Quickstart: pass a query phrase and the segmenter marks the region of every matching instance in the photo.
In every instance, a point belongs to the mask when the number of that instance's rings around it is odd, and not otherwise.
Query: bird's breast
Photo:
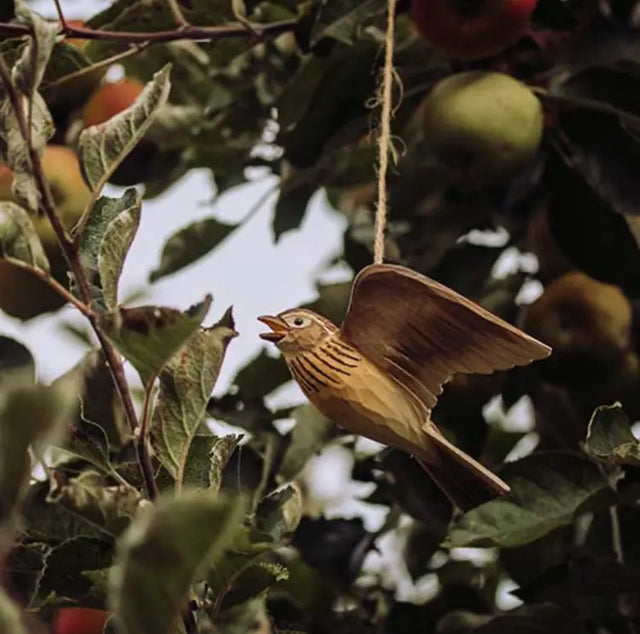
[[[335,339],[329,339],[314,349],[289,360],[289,366],[292,374],[309,400],[323,413],[337,423],[354,433],[364,435],[383,443],[408,449],[406,442],[419,443],[422,435],[421,428],[428,414],[404,389],[353,348]]]
[[[307,396],[317,395],[327,391],[340,389],[349,381],[360,366],[363,360],[362,356],[350,346],[331,337],[311,350],[298,355],[288,361],[292,374]]]

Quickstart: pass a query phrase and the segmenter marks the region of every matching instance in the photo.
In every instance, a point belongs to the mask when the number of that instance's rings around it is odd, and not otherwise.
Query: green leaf
[[[528,544],[557,528],[571,523],[578,514],[604,508],[612,503],[615,493],[596,465],[578,455],[566,452],[539,452],[505,466],[499,475],[513,488],[509,494],[484,504],[470,511],[453,524],[446,541],[448,547],[490,547],[495,546],[507,548]]]
[[[631,432],[631,422],[620,404],[609,406],[602,406],[596,409],[589,423],[587,437],[583,447],[587,454],[599,461],[611,464],[621,464],[640,465],[640,443]]]
[[[205,116],[204,108],[191,104],[187,105],[166,103],[158,110],[153,122],[148,131],[145,138],[158,143],[164,150],[172,147],[183,148],[185,144],[185,140],[196,134]]]
[[[0,242],[1,256],[9,260],[15,260],[46,271],[50,269],[48,260],[34,226],[28,213],[21,206],[9,201],[2,201],[0,205]]]
[[[141,204],[140,196],[136,188],[128,188],[120,198],[101,197],[97,200],[90,213],[89,219],[82,236],[80,255],[82,263],[90,277],[93,297],[102,308],[112,309],[117,305],[118,284],[126,256],[136,234],[140,222]]]
[[[184,227],[170,237],[166,242],[163,248],[159,265],[150,273],[149,281],[154,282],[161,278],[174,273],[197,261],[212,251],[240,225],[223,223],[214,218],[206,218],[194,222]]]
[[[31,542],[60,541],[80,535],[95,537],[103,537],[104,533],[73,514],[63,507],[47,501],[50,490],[49,482],[35,482],[29,489],[26,497],[27,501],[24,507],[20,534]]]
[[[223,616],[221,616],[218,630],[220,634],[264,634],[272,631],[272,627],[265,603],[265,597],[262,595],[251,598],[243,604],[235,605],[226,610]]]
[[[182,481],[183,487],[198,488],[208,488],[209,484],[210,462],[210,453],[217,439],[203,423],[193,438],[189,447],[189,451],[186,461]],[[174,479],[168,475],[166,484],[163,488],[174,488],[175,484]]]
[[[207,411],[211,417],[233,426],[242,428],[255,434],[274,432],[273,422],[275,415],[264,403],[260,396],[252,399],[244,399],[241,393],[228,392],[220,397],[212,397],[208,404]]]
[[[81,427],[77,426],[72,427],[68,436],[65,440],[64,446],[58,449],[64,454],[68,454],[71,457],[78,458],[87,462],[104,474],[109,474],[113,473],[113,468],[110,463],[109,458],[109,444],[108,439],[103,429],[98,425],[88,420],[84,420]]]
[[[46,501],[59,504],[99,529],[111,535],[117,536],[128,526],[135,515],[140,501],[142,497],[139,491],[133,487],[122,484],[114,486],[108,486],[104,477],[94,471],[89,470],[81,472],[76,478],[65,478],[63,474],[59,473]]]
[[[33,169],[28,147],[23,138],[20,124],[10,101],[0,88],[0,161],[6,162],[13,172],[12,192],[17,202],[28,210],[34,213],[38,211],[40,199],[40,193],[33,177]],[[46,144],[54,132],[53,121],[46,104],[38,92],[34,94],[32,101],[20,98],[21,118],[25,123],[31,121],[30,135],[32,146],[41,154]]]
[[[4,374],[20,371],[30,378],[33,383],[36,377],[35,361],[29,349],[21,343],[7,336],[0,335],[0,382]]]
[[[219,491],[223,478],[224,470],[231,457],[242,439],[244,435],[236,434],[230,434],[225,436],[217,438],[215,440],[209,454],[209,489],[213,492]]]
[[[113,342],[127,360],[135,367],[145,385],[155,378],[169,360],[197,330],[209,309],[211,302],[211,296],[207,295],[204,301],[193,306],[185,312],[165,307],[146,306],[133,308],[118,308],[110,312],[100,314],[97,321],[100,328]]]
[[[203,328],[191,336],[187,342],[167,363],[160,374],[160,388],[157,398],[152,420],[151,433],[151,442],[157,456],[164,466],[175,479],[179,488],[182,483],[189,450],[193,438],[205,417],[207,404],[220,370],[228,344],[237,335],[230,308],[220,322],[209,328]]]
[[[9,377],[0,384],[0,551],[7,547],[13,536],[18,507],[25,492],[32,465],[28,449],[33,447],[36,454],[40,453],[49,441],[53,441],[62,431],[76,405],[77,385],[71,380],[48,386],[33,383],[30,376],[22,373]]]
[[[27,630],[25,627],[19,607],[5,592],[1,587],[0,589],[0,632],[4,632],[14,634],[27,634]]]
[[[291,417],[297,422],[290,435],[291,440],[282,460],[279,473],[284,479],[291,480],[300,472],[311,457],[321,450],[323,446],[327,441],[338,433],[336,425],[329,419],[323,415],[313,406],[305,404],[295,408],[291,413]]]
[[[64,462],[80,459],[92,465],[102,473],[120,479],[110,461],[111,443],[115,449],[120,447],[131,432],[124,430],[124,416],[122,404],[115,391],[115,387],[102,351],[92,350],[59,381],[73,375],[83,385],[78,395],[79,408],[76,418],[67,423],[67,432],[61,444],[55,448],[54,458],[59,458],[59,462],[52,465],[64,469]]]
[[[294,229],[299,228],[304,219],[309,202],[317,188],[317,183],[310,183],[304,182],[291,185],[286,180],[282,182],[279,195],[275,206],[272,226],[274,235],[274,241],[277,243],[282,235]]]
[[[58,22],[45,20],[28,8],[26,4],[20,2],[16,8],[16,17],[30,28],[31,35],[27,40],[19,58],[15,63],[12,69],[12,79],[18,89],[25,95],[30,98],[36,93],[45,73],[59,30]]]
[[[266,396],[285,383],[291,380],[291,374],[281,356],[276,357],[272,356],[263,348],[257,356],[252,359],[237,373],[232,382],[246,400]]]
[[[231,605],[239,604],[263,593],[279,582],[289,580],[289,573],[287,568],[280,564],[268,561],[257,561],[244,569],[238,576],[235,583],[226,595],[224,603],[225,607]]]
[[[115,566],[112,570],[110,604],[116,615],[117,624],[122,634],[166,634],[177,620],[179,611],[186,605],[189,589],[204,567],[215,563],[240,530],[245,510],[245,502],[239,497],[212,496],[199,490],[186,492],[177,497],[162,497],[135,521],[119,543]]]
[[[29,27],[31,34],[13,64],[12,73],[13,88],[16,92],[21,111],[19,114],[32,146],[40,154],[54,131],[53,120],[45,102],[37,91],[47,66],[59,27],[57,23],[45,20],[29,9],[25,3],[21,2],[16,7],[16,15],[21,22]],[[27,209],[37,213],[41,194],[33,178],[33,169],[28,145],[23,137],[23,131],[12,105],[3,88],[0,86],[0,160],[5,160],[13,172],[14,178],[12,188],[16,200]]]
[[[255,585],[250,589],[245,586],[244,574],[248,574],[248,578],[253,577],[251,571],[262,563],[262,559],[272,551],[273,545],[265,542],[257,542],[252,539],[249,531],[245,529],[237,534],[232,544],[230,544],[223,556],[212,567],[207,576],[207,583],[213,595],[213,611],[214,615],[218,613],[225,608],[248,599],[267,587],[266,586],[254,593]],[[283,571],[280,579],[271,579],[271,581],[284,580],[285,573]],[[262,579],[266,575],[258,574]]]
[[[362,27],[362,23],[374,17],[384,15],[387,5],[384,0],[349,0],[339,4],[328,2],[323,4],[318,16],[311,40],[313,44],[323,37],[329,37],[348,44],[353,44],[358,33]]]
[[[154,75],[153,79],[145,88],[141,94],[131,106],[103,124],[92,126],[82,131],[78,143],[78,151],[84,178],[93,192],[99,192],[109,179],[122,161],[142,138],[152,122],[159,108],[167,101],[170,88],[169,74],[170,66],[166,65]]]
[[[7,558],[7,569],[9,577],[9,586],[15,594],[25,605],[29,606],[34,598],[44,573],[44,563],[51,550],[50,546],[44,543],[36,542],[28,542],[15,544]]]
[[[300,521],[302,513],[302,503],[299,489],[295,486],[288,484],[271,493],[260,501],[256,508],[254,522],[258,535],[263,539],[277,543],[281,542],[294,532]]]
[[[452,506],[450,502],[420,464],[406,453],[393,448],[382,452],[379,458],[386,475],[378,487],[366,501],[373,503],[395,504],[412,517],[420,521],[428,529],[432,539],[439,544],[447,533],[452,513]],[[374,470],[379,468],[378,459],[368,459]]]
[[[100,593],[94,590],[94,584],[91,576],[95,577],[101,574],[105,568],[110,566],[113,558],[114,546],[114,540],[82,536],[78,536],[66,540],[54,546],[49,552],[44,562],[46,566],[38,587],[38,598],[40,602],[47,602],[53,595],[66,599],[81,600]]]

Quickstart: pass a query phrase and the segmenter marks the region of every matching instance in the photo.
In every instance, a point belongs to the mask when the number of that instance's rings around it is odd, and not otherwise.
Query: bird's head
[[[291,309],[274,316],[261,316],[257,319],[267,325],[272,331],[258,335],[263,339],[275,343],[285,356],[292,356],[314,348],[326,338],[336,332],[337,328],[332,322],[311,310],[303,309]]]

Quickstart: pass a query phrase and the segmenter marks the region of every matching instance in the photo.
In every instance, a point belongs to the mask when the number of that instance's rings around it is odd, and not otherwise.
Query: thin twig
[[[640,126],[640,117],[629,112],[620,109],[610,104],[586,98],[564,95],[557,95],[545,88],[537,86],[530,86],[530,90],[544,99],[575,107],[577,107],[618,117],[623,121],[636,126]]]
[[[149,424],[149,420],[152,410],[152,400],[154,392],[155,380],[155,375],[149,379],[145,388],[143,406],[140,426],[138,430],[137,445],[137,451],[144,468],[151,468],[151,462],[149,454],[149,447],[147,435]],[[154,483],[153,489],[148,491],[149,497],[153,500],[157,495],[157,490],[153,476],[153,472],[151,471],[149,480]]]
[[[45,283],[50,287],[69,303],[79,310],[83,315],[89,318],[95,317],[95,314],[91,307],[81,301],[76,297],[53,277],[48,271],[29,265],[28,263],[13,259],[9,262],[17,268],[27,271],[31,273]]]
[[[140,44],[134,44],[127,50],[104,59],[100,61],[63,76],[43,86],[42,92],[45,94],[58,87],[85,75],[90,74],[104,67],[108,67],[114,64],[143,51],[150,43],[142,43]]]
[[[265,192],[263,192],[242,218],[240,222],[241,224],[245,224],[253,218],[262,208],[266,203],[278,190],[280,186],[280,182],[276,182],[273,186],[268,188]]]
[[[214,26],[196,26],[190,25],[184,28],[151,32],[135,31],[117,31],[94,29],[68,25],[60,30],[66,38],[111,41],[127,43],[168,42],[181,40],[208,41],[226,38],[249,38],[276,35],[294,30],[297,24],[297,20],[284,20],[264,25],[253,25],[255,34],[248,30],[244,24],[238,23],[232,23]],[[0,37],[19,37],[32,35],[30,28],[24,25],[4,22],[0,22]]]
[[[41,206],[50,222],[68,265],[76,281],[80,296],[87,307],[92,304],[92,296],[88,281],[77,250],[61,221],[58,215],[48,182],[45,176],[40,156],[32,144],[28,144],[29,155],[31,160],[34,178],[41,196]],[[101,346],[115,386],[122,403],[131,431],[134,435],[138,426],[137,418],[121,357],[99,328],[95,314],[87,315],[90,324]],[[8,96],[18,124],[22,138],[27,142],[29,138],[23,113],[20,107],[20,99],[12,83],[4,58],[0,52],[0,79]],[[138,454],[139,466],[147,492],[156,490],[151,463],[145,464],[145,455]]]
[[[612,548],[618,562],[622,564],[624,561],[624,555],[620,525],[617,507],[611,506],[609,510],[611,529]]]
[[[0,52],[0,77],[14,112],[20,131],[21,136],[28,145],[28,149],[37,185],[41,195],[41,204],[60,243],[69,265],[72,265],[69,250],[72,244],[71,240],[55,209],[55,205],[49,185],[44,175],[39,154],[33,146],[21,106],[19,96],[13,86],[9,70],[3,57]]]
[[[378,144],[378,196],[375,221],[374,263],[382,263],[384,258],[385,236],[385,231],[387,211],[387,193],[386,182],[391,142],[392,90],[394,77],[393,60],[395,21],[395,12],[396,0],[388,0],[388,7],[387,26],[385,42],[385,57],[383,73],[381,113],[380,133]]]
[[[55,5],[55,6],[58,16],[63,28],[67,28],[67,23],[61,7],[60,0],[53,0]]]
[[[166,0],[168,8],[172,14],[174,20],[180,29],[186,29],[189,25],[188,21],[185,18],[181,8],[176,0]]]
[[[187,607],[182,613],[182,618],[186,633],[187,634],[198,634],[199,630],[196,623],[194,615],[190,607]]]

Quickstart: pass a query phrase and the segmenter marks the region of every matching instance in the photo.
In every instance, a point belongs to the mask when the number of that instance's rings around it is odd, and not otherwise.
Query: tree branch
[[[148,443],[147,432],[151,410],[151,405],[156,375],[149,379],[148,383],[145,387],[143,407],[141,419],[141,423],[138,429],[138,436],[136,440],[137,450],[138,454],[141,458],[141,463],[144,469],[150,470],[145,481],[149,478],[155,485],[149,452],[149,447]],[[157,489],[150,493],[151,500],[157,496]]]
[[[65,25],[61,25],[61,33],[68,38],[94,40],[101,40],[128,43],[167,42],[181,40],[193,40],[208,41],[226,38],[248,38],[272,36],[291,31],[297,26],[297,20],[285,20],[264,25],[252,24],[253,34],[244,24],[232,22],[224,25],[210,26],[200,26],[188,25],[176,29],[152,32],[134,31],[115,31],[95,29]],[[0,37],[19,37],[32,35],[30,28],[25,25],[0,22]]]
[[[60,0],[53,0],[59,19],[62,24],[65,29],[67,26],[66,20],[61,7]]]
[[[77,298],[67,289],[54,278],[51,275],[48,271],[29,265],[28,263],[12,259],[8,259],[11,265],[31,273],[49,286],[63,298],[81,312],[86,318],[94,318],[95,314],[90,306],[81,301]]]
[[[134,44],[126,50],[120,53],[115,54],[112,56],[68,74],[62,76],[57,79],[46,84],[42,89],[42,94],[46,94],[70,81],[74,80],[78,78],[92,73],[99,69],[109,67],[114,64],[141,52],[148,46],[146,42],[141,44]]]
[[[58,215],[51,191],[43,169],[40,156],[30,140],[30,135],[20,103],[20,99],[11,80],[10,74],[3,56],[0,53],[0,82],[3,84],[15,115],[22,137],[26,143],[32,165],[33,175],[41,196],[41,206],[55,233],[68,265],[76,281],[82,300],[89,308],[93,302],[88,281],[77,250]],[[87,317],[102,348],[117,391],[121,400],[131,432],[135,434],[138,427],[137,417],[120,355],[115,350],[98,326],[95,314],[91,312]],[[150,463],[145,465],[145,454],[148,461],[148,454],[138,452],[139,467],[149,499],[155,499],[156,485],[152,476],[153,472]]]

